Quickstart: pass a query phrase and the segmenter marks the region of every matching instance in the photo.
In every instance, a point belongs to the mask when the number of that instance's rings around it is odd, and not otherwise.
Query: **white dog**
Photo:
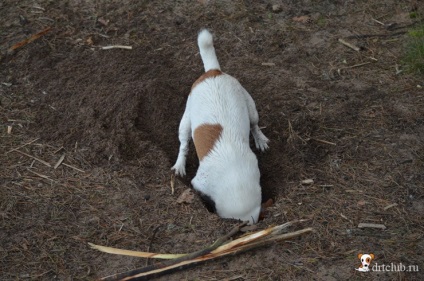
[[[223,218],[232,218],[247,221],[251,224],[257,222],[261,207],[261,198],[260,175],[257,158],[249,146],[249,132],[252,132],[257,148],[263,151],[268,148],[268,140],[258,126],[259,117],[253,100],[249,94],[236,79],[229,75],[221,72],[214,48],[212,34],[205,29],[198,34],[198,44],[202,60],[204,64],[205,73],[193,84],[179,128],[180,147],[177,161],[172,168],[177,175],[185,176],[186,158],[190,139],[192,137],[200,163],[197,173],[191,182],[194,187],[206,201],[213,204],[218,215]]]

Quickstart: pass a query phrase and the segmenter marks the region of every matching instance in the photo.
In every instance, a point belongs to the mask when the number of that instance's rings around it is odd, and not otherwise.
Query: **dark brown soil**
[[[0,141],[0,280],[89,280],[145,266],[146,260],[99,253],[89,248],[87,242],[133,250],[169,253],[191,252],[206,246],[230,230],[237,223],[223,220],[208,211],[197,196],[192,204],[178,204],[176,200],[194,176],[198,163],[192,147],[188,160],[188,177],[177,180],[175,194],[171,194],[170,171],[178,152],[178,126],[190,87],[203,70],[196,43],[197,33],[202,27],[209,27],[215,34],[215,45],[222,69],[237,78],[251,94],[257,106],[263,131],[271,141],[269,152],[258,154],[264,199],[273,198],[275,202],[266,218],[257,225],[259,229],[297,219],[310,219],[302,226],[315,228],[315,232],[298,239],[211,262],[164,277],[161,280],[423,280],[424,222],[424,79],[402,71],[402,57],[408,38],[406,31],[418,21],[409,17],[411,12],[424,14],[424,6],[417,1],[207,1],[5,1],[0,2]],[[419,272],[358,272],[358,253],[374,253],[377,264],[401,264],[419,267]],[[36,40],[14,50],[9,48],[48,27],[52,29]],[[360,222],[384,224],[386,229],[358,229]],[[132,50],[121,49],[101,50],[108,45],[132,45]],[[359,47],[361,51],[355,51],[338,42],[339,37]],[[314,179],[313,185],[301,184],[304,179]],[[281,10],[273,11],[273,4],[279,4]],[[64,154],[62,165],[54,167]]]

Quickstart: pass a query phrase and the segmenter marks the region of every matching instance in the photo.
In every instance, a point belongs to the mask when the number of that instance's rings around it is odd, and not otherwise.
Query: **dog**
[[[263,134],[258,125],[259,118],[255,103],[250,95],[235,78],[222,72],[215,51],[212,34],[206,29],[202,29],[198,35],[198,44],[205,71],[194,83],[189,94],[185,110],[179,126],[179,153],[175,164],[172,168],[176,175],[185,176],[186,159],[190,140],[192,137],[199,161],[199,167],[195,176],[190,183],[205,201],[209,202],[220,217],[236,219],[253,224],[257,222],[261,209],[261,198],[260,173],[256,156],[251,149],[249,143],[249,131],[253,136],[256,147],[262,151],[268,149],[268,138]]]
[[[356,270],[363,272],[367,272],[370,271],[369,265],[370,267],[371,261],[375,258],[374,254],[370,253],[372,254],[358,254],[358,257],[361,261],[361,265]]]

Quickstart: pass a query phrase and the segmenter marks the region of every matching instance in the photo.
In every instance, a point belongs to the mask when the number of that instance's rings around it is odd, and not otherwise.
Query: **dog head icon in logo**
[[[374,254],[370,253],[372,254],[358,254],[358,257],[361,261],[361,265],[356,270],[363,272],[367,272],[370,271],[370,266],[372,259],[373,261],[375,257]]]

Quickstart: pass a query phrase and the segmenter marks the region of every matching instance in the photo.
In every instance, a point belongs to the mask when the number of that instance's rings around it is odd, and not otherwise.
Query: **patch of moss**
[[[408,31],[408,41],[406,47],[406,51],[403,60],[407,67],[407,70],[414,73],[423,74],[424,72],[424,24],[422,24],[417,27]]]

